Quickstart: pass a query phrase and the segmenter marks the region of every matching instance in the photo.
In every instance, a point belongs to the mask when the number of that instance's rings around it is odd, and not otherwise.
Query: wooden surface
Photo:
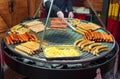
[[[26,19],[29,18],[33,17],[33,16],[37,9],[39,5],[42,0],[0,0],[0,41],[6,31],[11,27],[15,25],[20,23],[21,21]]]
[[[7,31],[8,27],[7,25],[1,16],[0,17],[0,41],[4,35],[5,32]]]
[[[27,0],[14,0],[14,4],[13,2],[14,5],[12,15],[12,25],[16,25],[17,24],[21,21],[27,18],[28,16],[28,7]]]
[[[9,4],[10,6],[10,0],[0,0],[0,17],[1,15],[7,25],[11,26],[12,22],[11,18],[10,9]]]
[[[21,22],[22,20],[32,17],[36,11],[39,5],[42,0],[0,0],[0,17],[1,15],[8,27],[12,27],[12,26],[17,24]]]

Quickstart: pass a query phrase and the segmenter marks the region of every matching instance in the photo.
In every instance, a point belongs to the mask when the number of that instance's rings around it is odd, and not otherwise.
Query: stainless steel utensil
[[[75,31],[77,29],[74,27],[63,18],[62,19],[69,27]]]
[[[46,21],[45,26],[43,31],[42,38],[40,42],[40,47],[39,47],[41,51],[42,46],[42,42],[44,39],[44,37],[46,29],[50,15],[53,3],[54,0],[51,0],[51,4],[49,10]]]

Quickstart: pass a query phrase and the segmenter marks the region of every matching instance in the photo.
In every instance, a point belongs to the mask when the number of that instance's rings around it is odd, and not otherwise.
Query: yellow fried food
[[[69,57],[80,56],[81,54],[77,51],[79,50],[77,50],[73,47],[63,47],[65,46],[61,47],[57,47],[54,46],[50,47],[45,48],[44,53],[47,58],[51,58],[64,57]]]
[[[85,52],[91,53],[92,55],[99,56],[100,53],[105,51],[109,50],[109,47],[104,45],[101,44],[103,43],[95,43],[95,41],[92,41],[80,39],[74,42],[74,46],[76,46],[80,48],[80,50],[84,51]]]
[[[69,22],[70,22],[72,26],[78,26],[80,24],[80,20],[76,18],[76,19],[69,20]]]
[[[30,31],[30,29],[28,28],[23,27],[20,25],[16,25],[14,26],[9,30],[13,33],[23,34]]]

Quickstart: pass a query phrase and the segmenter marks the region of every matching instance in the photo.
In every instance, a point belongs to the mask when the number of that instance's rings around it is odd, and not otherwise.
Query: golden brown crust
[[[81,31],[76,29],[75,31],[80,34],[84,35],[84,32]]]
[[[84,40],[82,39],[78,39],[80,40],[76,40],[74,43],[74,46],[76,46],[82,41]]]
[[[15,46],[15,50],[16,50],[21,53],[24,53],[28,55],[33,55],[38,53],[39,47],[40,49],[39,43],[32,41],[28,41],[30,42],[26,42],[19,45]]]
[[[84,33],[84,38],[87,40],[99,42],[113,42],[113,39],[111,35],[104,33],[96,32],[88,31]]]
[[[81,49],[83,49],[83,48],[92,44],[94,44],[94,41],[89,41],[81,45]]]
[[[92,54],[96,56],[100,55],[98,54],[100,53],[104,51],[105,51],[109,50],[108,46],[104,46],[100,43],[96,43],[93,41],[86,40],[80,39],[81,40],[77,40],[74,44],[75,46],[79,47],[82,51],[91,53]]]
[[[96,43],[89,45],[89,49],[91,49],[97,46],[101,46],[103,44],[99,43]]]

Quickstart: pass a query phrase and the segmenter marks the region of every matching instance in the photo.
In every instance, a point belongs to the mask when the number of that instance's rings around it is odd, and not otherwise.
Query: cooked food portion
[[[98,29],[101,28],[100,26],[94,23],[88,22],[90,23],[84,24],[83,23],[81,27],[83,27],[89,30],[92,30],[93,31]]]
[[[10,30],[10,32],[14,33],[23,34],[26,32],[29,32],[31,30],[28,28],[23,27],[20,25],[17,25],[13,26]]]
[[[28,56],[28,54],[23,51],[20,50],[15,48],[14,50],[20,53],[20,54]]]
[[[76,18],[77,19],[72,19],[67,22],[71,22],[69,23],[73,26],[78,26],[80,24],[80,20]]]
[[[74,46],[78,45],[79,43],[83,41],[83,39],[78,39],[80,40],[76,40],[74,43]]]
[[[94,31],[100,28],[101,27],[97,25],[92,23],[88,23],[86,24],[80,24],[76,26],[76,30],[78,30],[82,32],[81,34],[83,35],[85,32],[90,31]]]
[[[20,45],[15,47],[15,49],[16,51],[19,50],[18,52],[20,52],[21,53],[22,52],[23,53],[24,52],[25,54],[32,55],[35,53],[31,50],[29,48]],[[18,49],[16,50],[16,49]]]
[[[83,24],[80,20],[81,19],[72,19],[68,21],[68,23],[69,21],[71,25],[75,27],[79,27],[78,26],[83,29],[86,30],[96,30],[100,28],[100,26],[96,24],[90,22],[86,23]]]
[[[80,34],[85,35],[83,34],[89,30],[87,30],[78,26],[76,26],[76,30],[75,31]]]
[[[45,26],[43,25],[45,24],[37,24],[39,25],[34,25],[30,27],[29,27],[32,31],[37,32],[35,33],[42,32],[43,31]]]
[[[33,20],[32,21],[24,22],[23,24],[28,27],[29,27],[43,23],[41,21]]]
[[[30,42],[22,43],[20,45],[28,48],[34,51],[38,50],[39,48],[39,43],[32,41],[28,41]]]
[[[96,43],[93,41],[86,40],[82,39],[78,39],[80,40],[75,41],[74,45],[78,47],[83,51],[88,52],[94,55],[99,56],[99,55],[101,52],[109,50],[108,46],[104,46],[100,43]]]
[[[23,26],[20,25],[16,25],[14,26],[9,30],[13,32],[17,30]]]
[[[82,30],[77,30],[77,28],[75,31],[80,34],[84,35],[84,32],[80,31]]]
[[[65,23],[64,22],[62,19],[58,18],[51,18],[50,24],[50,28],[67,28],[67,24]]]
[[[105,33],[97,32],[87,31],[86,33],[85,31],[84,38],[85,40],[89,40],[99,42],[113,42],[113,39],[111,35]]]
[[[40,32],[42,32],[43,31],[45,26],[44,26],[43,22],[35,20],[33,20],[33,21],[22,23],[33,31],[37,33]]]
[[[44,53],[47,58],[55,58],[68,57],[77,57],[82,55],[80,53],[75,47],[71,46],[48,46],[50,47],[46,47],[44,50]]]
[[[86,23],[81,22],[79,19],[72,19],[68,21],[71,25],[72,26],[76,29],[75,31],[80,34],[84,35],[85,32],[90,31],[94,31],[100,28],[100,26],[96,24],[90,22]]]
[[[32,41],[28,41],[30,42],[21,43],[20,45],[16,46],[15,45],[15,50],[20,53],[26,55],[33,55],[38,53],[39,47],[39,43]]]
[[[34,41],[39,42],[39,41],[35,35],[33,34],[31,34],[27,32],[23,34],[12,34],[14,33],[9,34],[6,38],[5,36],[5,39],[8,45],[9,44],[13,44],[25,42],[30,41]]]

